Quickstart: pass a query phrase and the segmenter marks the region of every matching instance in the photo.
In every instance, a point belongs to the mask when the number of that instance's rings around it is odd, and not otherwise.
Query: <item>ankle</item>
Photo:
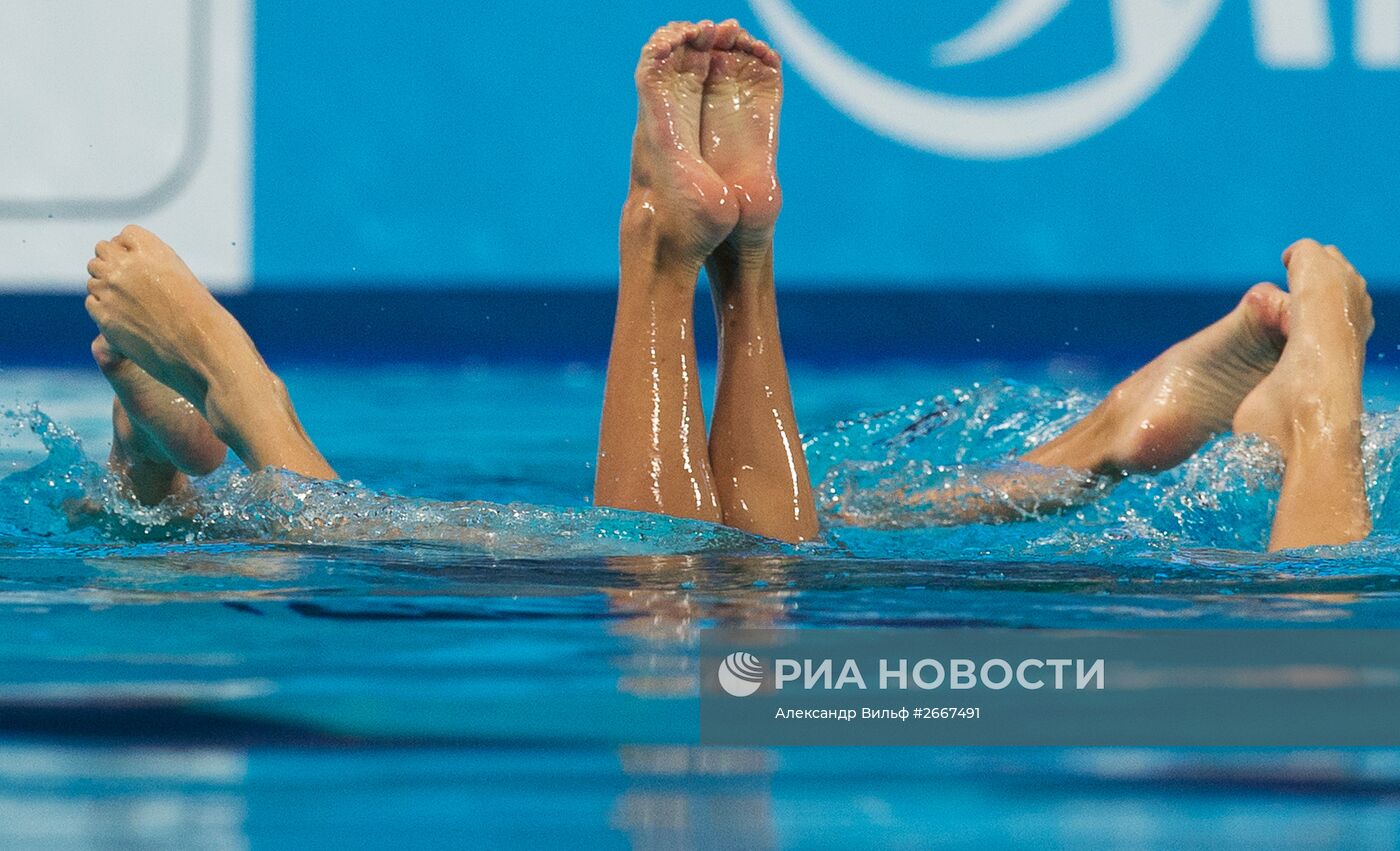
[[[633,217],[625,213],[620,232],[621,265],[626,270],[637,271],[653,277],[658,275],[696,278],[705,258],[692,242],[679,233],[678,229],[665,222],[644,214]]]
[[[770,228],[766,233],[734,233],[713,251],[708,260],[711,268],[728,272],[741,279],[750,280],[771,272],[774,256],[772,232]],[[766,276],[771,282],[771,274]]]
[[[1041,466],[1075,469],[1101,476],[1122,476],[1124,467],[1116,458],[1114,438],[1123,430],[1116,425],[1118,419],[1102,404],[1057,437],[1025,454],[1021,460]]]
[[[684,193],[656,192],[634,183],[622,210],[620,229],[623,250],[642,250],[654,255],[658,263],[691,267],[697,271],[712,251],[734,231],[739,211],[723,184],[707,193],[698,188]]]
[[[283,432],[294,428],[295,418],[285,384],[265,365],[260,362],[243,370],[229,370],[211,378],[204,400],[203,412],[216,436],[231,448],[246,462],[259,442],[278,440]]]
[[[1360,453],[1362,404],[1359,394],[1326,395],[1316,392],[1306,392],[1294,397],[1287,414],[1288,424],[1278,442],[1286,462],[1293,462],[1303,457],[1327,456],[1354,457]]]
[[[621,241],[619,292],[619,305],[645,303],[651,305],[651,309],[661,309],[665,315],[689,316],[693,314],[695,293],[702,261],[675,249],[674,244],[654,233],[627,232],[624,228]]]
[[[771,243],[747,249],[737,245],[732,238],[718,248],[707,261],[706,266],[715,303],[723,309],[722,316],[730,319],[731,311],[759,308],[776,312],[776,291]]]

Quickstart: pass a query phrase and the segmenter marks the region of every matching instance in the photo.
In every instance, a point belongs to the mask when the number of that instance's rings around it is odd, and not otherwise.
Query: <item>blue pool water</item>
[[[8,413],[0,439],[0,847],[447,846],[507,844],[925,847],[935,845],[1393,847],[1400,843],[1400,752],[1378,750],[1192,751],[1110,749],[715,749],[698,747],[696,631],[705,626],[888,627],[1392,626],[1400,620],[1400,510],[1391,505],[1400,372],[1371,370],[1368,463],[1378,531],[1370,542],[1331,552],[1262,555],[1278,468],[1266,448],[1225,438],[1177,472],[1127,483],[1095,504],[1033,523],[945,528],[882,497],[896,488],[976,477],[986,463],[1050,435],[1119,377],[1122,367],[1063,359],[1035,365],[796,367],[792,380],[823,502],[874,526],[830,525],[821,543],[794,549],[713,527],[588,508],[602,372],[596,365],[338,368],[284,370],[307,427],[350,484],[327,485],[227,468],[205,484],[192,521],[108,503],[118,516],[72,530],[63,506],[76,498],[108,500],[96,463],[106,452],[109,395],[94,370],[14,369],[0,373]]]

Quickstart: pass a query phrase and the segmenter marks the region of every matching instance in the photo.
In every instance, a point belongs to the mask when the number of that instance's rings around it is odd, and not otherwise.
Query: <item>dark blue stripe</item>
[[[998,359],[1034,361],[1061,355],[1113,360],[1142,360],[1222,315],[1234,303],[1234,296],[1200,291],[1078,291],[1016,290],[961,292],[866,291],[797,289],[780,294],[784,341],[790,360],[817,365],[882,361]],[[270,361],[286,363],[451,363],[478,359],[515,362],[606,361],[615,296],[607,290],[421,290],[258,291],[222,299],[244,324]],[[0,365],[64,365],[85,363],[94,329],[77,296],[0,295]],[[1378,326],[1371,353],[1393,351],[1400,342],[1400,331],[1385,322],[1400,306],[1400,293],[1380,293],[1374,298]],[[702,359],[713,357],[714,331],[706,295],[697,304],[697,337]]]

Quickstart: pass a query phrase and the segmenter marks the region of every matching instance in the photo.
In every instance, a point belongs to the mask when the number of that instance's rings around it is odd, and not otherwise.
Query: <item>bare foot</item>
[[[783,201],[776,168],[779,122],[783,91],[779,54],[731,21],[718,24],[703,101],[701,135],[703,158],[728,185],[739,207],[738,223],[726,242],[741,250],[766,249],[772,238],[773,229]]]
[[[169,246],[147,230],[131,225],[112,240],[98,243],[89,265],[87,309],[114,354],[124,356],[155,380],[190,402],[201,412],[217,438],[235,450],[251,469],[276,466],[311,476],[333,477],[333,472],[306,438],[282,384],[270,370],[239,323],[213,297]]]
[[[193,405],[174,391],[157,381],[133,362],[113,350],[104,337],[100,335],[91,344],[94,360],[115,391],[114,410],[114,453],[119,449],[126,463],[159,468],[173,468],[190,475],[199,476],[206,475],[219,467],[226,457],[227,449]]]
[[[115,239],[98,243],[88,267],[90,278],[85,306],[113,351],[131,359],[154,378],[203,410],[214,383],[230,371],[266,371],[253,345],[236,320],[213,297],[169,246],[144,228],[128,225]]]
[[[1363,407],[1361,384],[1367,342],[1374,327],[1365,281],[1335,247],[1303,239],[1283,255],[1288,266],[1291,297],[1289,339],[1276,368],[1241,404],[1234,420],[1235,432],[1255,434],[1273,443],[1289,458],[1300,441],[1326,440],[1358,430]]]
[[[1240,402],[1271,372],[1283,349],[1290,320],[1289,296],[1272,284],[1258,284],[1249,290],[1234,310],[1218,321],[1172,347],[1115,387],[1097,409],[1064,435],[1026,455],[1024,460],[1047,466],[1066,466],[1116,476],[1169,469],[1192,455],[1209,437],[1229,430]]]
[[[699,23],[672,23],[658,30],[645,45],[636,72],[639,113],[633,144],[631,189],[623,213],[624,240],[633,236],[667,253],[668,258],[698,269],[708,255],[731,233],[740,214],[727,184],[701,156],[701,106],[716,36],[716,27],[710,20]]]

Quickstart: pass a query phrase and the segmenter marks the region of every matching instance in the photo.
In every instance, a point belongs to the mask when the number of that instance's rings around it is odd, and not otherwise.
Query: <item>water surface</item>
[[[707,749],[698,746],[695,634],[706,626],[1260,627],[1389,627],[1400,621],[1400,566],[1390,492],[1400,389],[1385,369],[1369,375],[1368,468],[1378,533],[1355,547],[1268,557],[1262,551],[1277,484],[1277,459],[1256,442],[1225,437],[1178,471],[1126,483],[1096,502],[1034,522],[948,528],[911,514],[887,494],[969,476],[1051,434],[1103,392],[1122,370],[1069,360],[1034,366],[796,368],[793,380],[823,503],[836,512],[857,501],[862,526],[831,523],[821,543],[794,549],[717,527],[591,509],[588,505],[602,373],[592,366],[287,370],[305,425],[351,485],[226,469],[203,484],[194,508],[139,510],[115,502],[102,478],[109,396],[96,373],[38,370],[0,373],[10,413],[0,450],[0,820],[0,845],[228,847],[279,840],[291,845],[536,842],[910,847],[1007,843],[1176,848],[1206,844],[1393,847],[1400,839],[1400,755],[1390,751],[1309,751]],[[113,517],[73,530],[64,506],[80,499],[104,501]]]

